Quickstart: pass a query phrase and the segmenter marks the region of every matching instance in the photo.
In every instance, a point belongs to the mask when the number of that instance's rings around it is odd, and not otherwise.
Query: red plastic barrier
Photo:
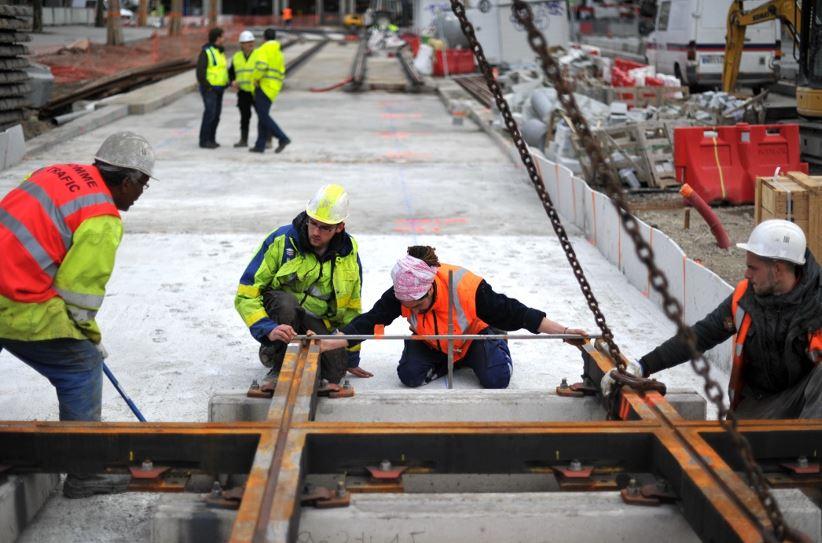
[[[416,57],[421,41],[419,36],[415,34],[406,33],[401,36],[403,40],[409,44],[412,56]]]
[[[681,184],[688,183],[707,203],[728,202],[734,204],[753,203],[755,198],[755,180],[757,176],[772,176],[777,166],[783,171],[800,171],[808,174],[808,164],[800,161],[799,126],[794,124],[766,125],[750,125],[742,123],[733,126],[705,127],[686,127],[674,128],[674,163],[677,179]]]
[[[642,68],[648,65],[640,63],[626,59],[618,57],[614,59],[614,67],[619,69],[627,73],[629,71],[638,68]]]
[[[471,50],[461,49],[447,49],[447,56],[448,70],[449,74],[460,74],[471,73],[475,71],[474,57]],[[433,73],[436,76],[444,76],[443,54],[441,50],[436,50],[435,55]]]

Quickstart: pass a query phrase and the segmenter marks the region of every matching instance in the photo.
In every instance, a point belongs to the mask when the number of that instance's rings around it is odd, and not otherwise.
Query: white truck
[[[733,0],[660,0],[657,4],[655,29],[646,39],[646,53],[649,64],[655,65],[657,72],[676,75],[686,84],[692,87],[720,87],[724,62],[725,40],[727,13]],[[778,77],[778,61],[781,56],[781,28],[778,22],[773,21],[747,28],[740,70],[739,83],[755,87],[775,82]],[[762,4],[764,0],[745,2],[745,9]]]

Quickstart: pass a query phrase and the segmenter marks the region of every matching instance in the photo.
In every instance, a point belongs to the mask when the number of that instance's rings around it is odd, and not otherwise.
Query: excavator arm
[[[744,45],[746,29],[749,26],[778,19],[787,26],[795,41],[799,41],[797,24],[801,19],[801,10],[796,4],[796,0],[772,0],[748,11],[743,10],[743,0],[735,0],[731,5],[728,12],[725,57],[722,80],[724,92],[733,92],[737,82]]]

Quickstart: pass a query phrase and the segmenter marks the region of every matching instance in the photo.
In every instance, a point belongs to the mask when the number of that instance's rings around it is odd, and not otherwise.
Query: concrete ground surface
[[[433,244],[442,261],[463,265],[485,277],[495,289],[545,311],[556,321],[594,331],[593,320],[535,194],[525,178],[481,131],[471,124],[453,126],[442,104],[432,95],[313,93],[290,89],[277,101],[272,114],[293,141],[284,153],[256,155],[230,145],[238,138],[238,114],[235,95],[227,93],[217,139],[223,146],[213,151],[198,149],[197,138],[202,107],[199,95],[193,93],[166,107],[143,116],[131,116],[58,145],[46,153],[32,156],[0,177],[0,194],[5,194],[33,169],[55,162],[88,162],[106,135],[125,129],[144,134],[157,149],[156,178],[132,210],[124,215],[125,233],[104,306],[98,317],[113,373],[150,421],[205,421],[209,397],[217,392],[242,391],[265,373],[257,359],[257,346],[232,306],[238,278],[268,232],[291,221],[321,183],[342,183],[351,195],[351,213],[346,227],[357,238],[364,270],[363,308],[368,309],[390,285],[389,269],[409,244]],[[163,496],[131,494],[71,501],[55,495],[20,540],[25,542],[140,541],[148,538],[150,516]],[[627,355],[637,357],[668,337],[673,329],[659,310],[639,293],[582,237],[571,238],[617,340]],[[554,341],[512,342],[514,369],[511,389],[552,390],[564,376],[574,382],[582,370],[577,349]],[[56,420],[57,402],[50,383],[4,351],[0,359],[5,378],[0,383],[0,419]],[[395,371],[402,344],[387,341],[365,343],[361,366],[377,374],[371,379],[350,379],[358,390],[386,390],[402,388]],[[341,47],[331,44],[297,74],[294,87],[300,88],[300,81],[319,81],[325,67],[340,62]],[[131,413],[112,387],[104,384],[103,421],[132,420]],[[688,367],[682,366],[659,375],[669,386],[702,389]],[[470,371],[457,371],[456,389],[473,389],[479,385]],[[407,326],[398,319],[386,333],[407,333]],[[443,380],[419,389],[420,394],[443,389]]]

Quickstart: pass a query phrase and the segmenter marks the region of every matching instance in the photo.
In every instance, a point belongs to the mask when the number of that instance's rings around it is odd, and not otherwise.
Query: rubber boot
[[[242,138],[244,139],[241,139],[236,143],[234,145],[235,148],[243,148],[248,146],[247,138]]]

